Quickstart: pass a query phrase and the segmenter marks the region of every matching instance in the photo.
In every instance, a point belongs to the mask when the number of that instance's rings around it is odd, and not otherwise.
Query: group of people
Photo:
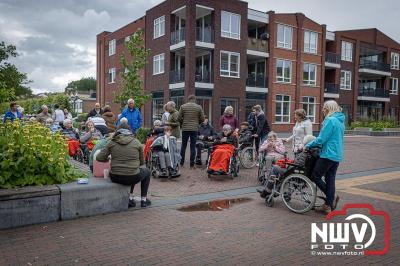
[[[160,120],[155,121],[148,141],[144,147],[140,143],[135,136],[136,132],[142,125],[142,116],[133,99],[128,99],[126,107],[117,118],[108,105],[103,108],[97,102],[88,115],[85,125],[85,131],[82,135],[73,126],[71,116],[67,109],[61,110],[58,105],[55,105],[51,116],[47,106],[42,106],[41,111],[34,119],[48,126],[55,131],[59,131],[67,138],[70,145],[70,155],[82,144],[86,144],[88,149],[98,150],[93,159],[102,162],[112,159],[110,163],[110,177],[113,182],[131,186],[129,206],[134,206],[133,188],[135,184],[141,182],[141,206],[146,207],[152,203],[147,198],[151,172],[144,166],[150,149],[159,159],[162,177],[168,177],[175,178],[179,176],[179,168],[184,166],[186,148],[190,140],[190,168],[203,164],[202,157],[202,151],[206,150],[210,152],[212,146],[213,162],[206,161],[209,173],[223,174],[227,172],[227,162],[240,143],[248,143],[255,146],[257,153],[261,156],[266,156],[269,160],[282,158],[286,151],[284,144],[291,142],[296,162],[303,163],[305,151],[318,147],[321,151],[320,156],[312,172],[312,178],[320,189],[325,193],[327,200],[320,210],[327,212],[335,209],[339,198],[335,191],[335,180],[336,172],[343,155],[344,116],[338,104],[334,101],[325,102],[322,110],[325,117],[318,138],[313,137],[312,124],[303,109],[295,110],[294,117],[296,122],[290,137],[285,139],[278,138],[277,134],[271,131],[265,115],[260,105],[254,106],[246,121],[239,124],[232,106],[227,106],[220,120],[221,133],[217,133],[210,123],[201,106],[196,103],[195,95],[190,95],[187,102],[177,110],[175,102],[169,101],[164,107],[165,112]],[[4,121],[23,118],[14,101],[4,116]],[[278,176],[282,174],[285,168],[276,164],[269,175]],[[267,186],[259,191],[262,197],[271,193],[271,189]],[[182,142],[179,150],[177,140],[181,138]],[[211,157],[208,153],[207,160]],[[321,177],[326,177],[324,182]]]

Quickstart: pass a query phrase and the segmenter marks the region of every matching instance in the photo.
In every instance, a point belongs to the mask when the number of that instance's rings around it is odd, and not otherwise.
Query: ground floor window
[[[290,123],[290,107],[291,99],[290,95],[276,95],[275,100],[276,107],[275,112],[275,122],[278,123]]]
[[[260,105],[265,114],[266,114],[266,94],[262,93],[246,93],[245,110],[245,116],[246,120],[247,118],[252,111],[252,108],[256,105]]]
[[[302,107],[306,112],[307,116],[313,124],[314,122],[315,124],[316,112],[316,97],[313,97],[305,96],[303,97],[302,98]]]
[[[352,120],[352,112],[351,105],[347,104],[342,104],[341,107],[342,107],[342,111],[345,116],[345,123],[349,125]]]
[[[398,112],[399,108],[395,107],[391,107],[389,110],[389,118],[393,119],[393,120],[397,121],[398,116]]]
[[[176,111],[177,109],[179,112],[180,107],[184,104],[184,90],[171,90],[170,93],[170,101],[176,102],[175,103],[176,107]]]
[[[226,107],[228,106],[232,106],[234,110],[234,116],[237,117],[238,117],[238,100],[234,98],[221,98],[220,103],[220,114],[223,115]]]
[[[156,120],[161,120],[162,116],[164,112],[163,108],[164,104],[164,102],[163,98],[153,98],[152,101],[152,123]]]
[[[212,107],[211,98],[203,98],[197,97],[196,102],[198,104],[203,108],[204,115],[208,117],[210,124],[212,121]]]
[[[382,102],[376,102],[362,101],[358,101],[357,119],[358,118],[367,119],[378,120],[382,119],[384,114],[384,103]]]

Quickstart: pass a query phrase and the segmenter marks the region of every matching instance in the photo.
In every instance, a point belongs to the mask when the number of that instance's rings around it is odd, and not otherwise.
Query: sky
[[[163,1],[160,0],[19,0],[0,0],[0,41],[16,45],[19,56],[12,61],[21,71],[27,73],[29,79],[34,81],[29,84],[34,93],[62,91],[70,81],[79,79],[83,77],[96,77],[96,35],[103,31],[114,31],[123,26],[144,15],[146,10]],[[278,13],[290,13],[301,12],[312,19],[319,23],[327,25],[329,31],[365,28],[378,28],[396,41],[400,42],[400,30],[398,22],[400,11],[400,0],[394,0],[289,0],[249,0],[249,8],[265,11],[273,10]]]

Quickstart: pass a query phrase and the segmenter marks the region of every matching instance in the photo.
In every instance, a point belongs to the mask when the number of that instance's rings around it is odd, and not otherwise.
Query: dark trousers
[[[207,159],[209,156],[209,151],[208,147],[209,149],[210,145],[209,142],[201,141],[197,141],[196,146],[196,161],[202,162],[201,161],[201,153],[203,149],[208,149],[208,156]]]
[[[182,138],[181,155],[181,160],[180,164],[183,166],[185,159],[185,155],[187,144],[190,137],[190,166],[193,167],[194,165],[196,150],[196,143],[198,132],[196,131],[182,131]]]
[[[258,155],[259,148],[260,146],[266,138],[266,135],[262,135],[254,138],[256,151]]]
[[[337,169],[340,163],[324,158],[319,158],[317,161],[313,170],[312,177],[313,180],[321,191],[326,195],[326,204],[332,207],[335,195],[335,180]],[[323,175],[325,177],[325,181],[322,180]]]
[[[147,195],[148,190],[150,182],[150,169],[140,167],[140,171],[138,174],[129,176],[125,175],[117,175],[110,173],[110,177],[112,181],[112,182],[124,185],[130,185],[131,187],[131,192],[132,194],[135,184],[136,184],[140,182],[141,184],[141,197],[146,197]]]

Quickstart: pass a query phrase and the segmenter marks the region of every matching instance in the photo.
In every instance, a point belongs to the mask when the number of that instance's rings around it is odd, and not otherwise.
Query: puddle
[[[232,205],[237,204],[245,203],[254,200],[250,198],[235,198],[233,199],[214,200],[208,202],[198,203],[191,205],[182,207],[177,209],[179,211],[185,212],[202,211],[221,211],[225,209],[229,209]]]

